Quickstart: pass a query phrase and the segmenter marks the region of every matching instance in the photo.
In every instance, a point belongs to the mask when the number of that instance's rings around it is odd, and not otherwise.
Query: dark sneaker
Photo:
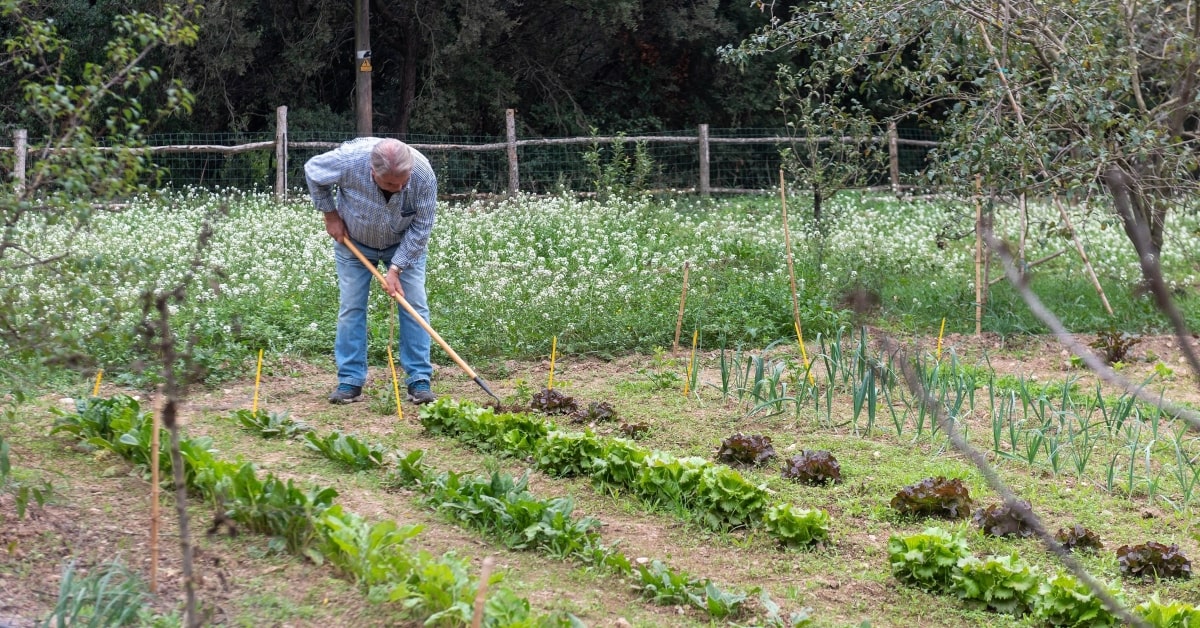
[[[361,400],[362,386],[353,386],[345,383],[339,385],[328,397],[330,403],[339,404],[345,404],[355,402]]]
[[[434,402],[438,399],[431,391],[429,381],[420,380],[408,386],[407,391],[407,400],[418,405],[422,405]]]

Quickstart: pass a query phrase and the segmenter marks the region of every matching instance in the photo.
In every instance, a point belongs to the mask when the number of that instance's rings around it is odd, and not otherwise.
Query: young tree
[[[828,0],[774,21],[738,46],[723,48],[724,59],[743,64],[764,53],[785,50],[809,56],[812,85],[837,103],[856,98],[881,115],[896,120],[914,118],[939,131],[942,140],[928,174],[939,182],[970,193],[976,174],[998,195],[1038,194],[1047,197],[1085,199],[1098,193],[1106,194],[1140,256],[1156,259],[1163,248],[1163,223],[1170,208],[1191,201],[1200,187],[1197,175],[1197,116],[1200,111],[1200,4],[1194,0],[992,0],[985,2],[950,0]],[[900,96],[889,101],[880,98],[883,89]]]
[[[23,99],[24,108],[6,113],[3,127],[29,129],[30,145],[24,182],[8,179],[0,187],[0,343],[10,355],[73,357],[71,331],[55,324],[55,311],[69,304],[33,302],[37,291],[27,290],[28,282],[55,279],[56,265],[67,257],[72,237],[87,228],[94,214],[115,201],[147,188],[153,182],[154,167],[143,147],[143,134],[157,120],[191,108],[192,96],[175,81],[162,82],[159,68],[143,65],[154,49],[195,43],[198,31],[190,21],[197,8],[193,3],[167,3],[160,14],[133,12],[113,17],[113,37],[104,45],[100,61],[81,62],[79,58],[93,51],[79,51],[58,32],[53,16],[42,13],[38,3],[21,0],[0,0],[0,31],[5,35],[0,56],[0,68]],[[34,234],[48,231],[59,233],[54,250],[29,247]],[[18,155],[12,151],[0,153],[4,171],[11,173]]]

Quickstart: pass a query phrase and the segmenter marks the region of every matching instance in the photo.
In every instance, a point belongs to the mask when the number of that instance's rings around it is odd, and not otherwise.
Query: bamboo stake
[[[398,376],[392,352],[391,344],[390,341],[387,350],[390,368],[392,376],[393,388],[397,411],[398,419],[403,422],[403,416],[401,400],[398,385]]]
[[[1065,248],[1058,251],[1047,255],[1043,257],[1023,265],[1023,267],[1019,265],[1021,276],[1024,277],[1025,273],[1025,269],[1028,269],[1049,261],[1067,252]],[[989,286],[994,285],[1006,279],[1005,275],[1001,275],[997,277],[989,280]]]
[[[495,562],[493,557],[489,556],[483,560],[480,574],[479,585],[474,602],[474,609],[472,622],[471,624],[472,628],[480,628],[482,624],[486,597],[486,592],[491,572]]]
[[[982,256],[983,240],[982,207],[980,198],[982,181],[981,175],[976,175],[976,196],[975,200],[976,208],[976,219],[975,228],[976,234],[975,257],[975,307],[976,311],[975,322],[975,335],[980,337],[982,326],[982,313],[983,309],[982,296],[983,292],[982,279]]]
[[[1105,309],[1111,317],[1114,313],[1099,282],[1096,274],[1085,251],[1077,233],[1065,209],[1057,195],[1053,195],[1052,199],[1060,213],[1060,215],[1070,233],[1077,252],[1083,262],[1086,271],[1094,288],[1098,293]]]
[[[151,455],[151,485],[150,498],[151,502],[150,553],[150,565],[149,588],[152,594],[158,594],[158,565],[159,549],[158,545],[160,520],[159,506],[160,474],[159,468],[160,462],[160,412],[156,411],[152,416]]]
[[[783,227],[785,239],[785,248],[787,264],[789,274],[791,294],[793,306],[794,323],[798,330],[801,329],[799,312],[797,291],[789,229],[787,215],[784,170],[780,167],[780,189],[782,212]],[[798,331],[798,338],[801,333]]]
[[[940,361],[941,356],[942,352],[942,344],[945,326],[946,319],[947,318],[943,317],[941,324],[937,341],[936,354],[936,360]]]
[[[92,393],[92,397],[98,397],[103,374],[103,370],[102,368],[98,370],[95,381]]]
[[[688,287],[689,262],[685,262],[683,269],[683,276],[681,296],[676,328],[673,345],[673,354],[677,355],[679,350],[679,342],[683,317],[685,309],[685,305]]]
[[[554,372],[556,352],[556,336],[552,336],[552,346],[550,360],[549,375],[547,389],[552,390],[553,388]]]
[[[688,365],[686,369],[686,376],[683,393],[685,397],[689,394],[695,361],[695,354],[698,337],[698,328],[694,330],[691,353],[689,359]]]
[[[257,414],[261,375],[261,371],[263,355],[263,350],[261,347],[258,356],[254,393],[253,398],[252,413]]]
[[[815,379],[812,374],[803,339],[802,332],[797,322],[794,324],[804,368],[810,385],[815,385]]]

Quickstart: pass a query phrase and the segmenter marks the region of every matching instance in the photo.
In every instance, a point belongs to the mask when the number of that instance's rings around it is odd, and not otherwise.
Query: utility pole
[[[356,93],[356,130],[359,137],[371,136],[372,132],[372,118],[373,114],[372,101],[371,62],[369,12],[368,0],[355,0],[355,45],[356,53],[355,57]]]

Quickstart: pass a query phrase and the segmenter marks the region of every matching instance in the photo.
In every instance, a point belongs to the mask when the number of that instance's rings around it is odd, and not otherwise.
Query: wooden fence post
[[[26,181],[27,136],[27,130],[23,129],[18,129],[14,131],[14,147],[15,157],[13,174],[15,190],[17,196],[21,196],[25,193]]]
[[[708,197],[711,189],[710,180],[709,137],[709,128],[708,124],[700,124],[698,128],[699,156],[699,191],[702,196]]]
[[[277,202],[283,200],[287,191],[287,106],[279,106],[276,111],[277,115],[275,137],[275,157],[276,165],[275,188],[275,198]]]
[[[898,143],[898,135],[897,128],[894,121],[888,121],[888,128],[889,158],[889,168],[892,190],[896,196],[900,196],[899,166]]]
[[[508,161],[508,196],[515,197],[519,191],[519,169],[516,142],[515,109],[506,109],[506,137]]]

